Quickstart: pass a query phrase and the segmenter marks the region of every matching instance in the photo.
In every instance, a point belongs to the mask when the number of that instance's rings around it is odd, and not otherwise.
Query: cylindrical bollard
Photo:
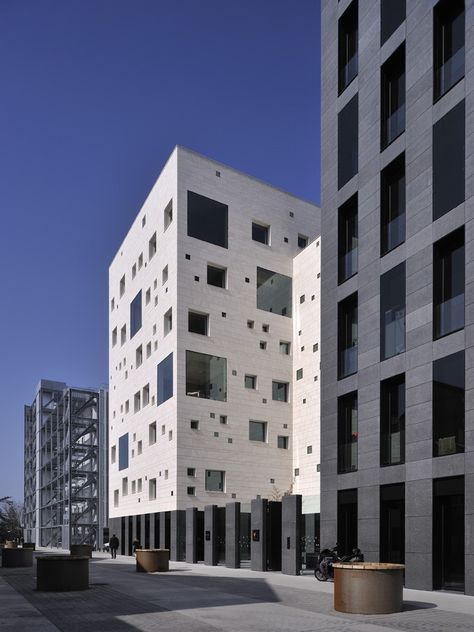
[[[169,563],[170,551],[167,549],[136,549],[136,572],[164,572],[169,571]]]
[[[31,567],[33,564],[33,550],[26,548],[4,548],[2,551],[2,567],[6,568],[10,568]]]
[[[334,607],[336,611],[358,614],[387,614],[401,611],[403,600],[403,577],[404,565],[396,564],[362,562],[364,563],[337,563],[333,564],[334,572]]]

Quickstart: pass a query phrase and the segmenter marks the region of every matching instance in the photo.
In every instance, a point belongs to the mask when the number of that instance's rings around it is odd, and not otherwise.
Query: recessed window
[[[188,486],[187,489],[187,494],[190,495],[195,496],[195,487],[193,486]]]
[[[141,329],[142,325],[142,291],[140,290],[135,297],[132,302],[130,306],[130,336],[131,338]]]
[[[127,338],[127,334],[126,325],[123,325],[122,329],[121,327],[121,346],[123,346],[126,342]]]
[[[216,287],[226,288],[226,269],[224,268],[208,264],[207,269],[207,283]]]
[[[357,393],[351,393],[338,398],[338,473],[344,473],[358,470],[358,408]]]
[[[288,382],[272,381],[272,401],[288,402],[289,396],[289,386]]]
[[[133,280],[136,276],[137,270],[136,264],[133,264],[131,274]]]
[[[339,303],[338,308],[338,375],[339,379],[346,377],[357,372],[358,364],[358,323],[357,292]]]
[[[434,245],[433,268],[433,308],[434,338],[439,338],[464,327],[465,295],[465,264],[464,229],[459,229],[441,240]]]
[[[157,371],[157,381],[158,385],[157,402],[158,407],[173,396],[173,353],[170,353],[167,357],[158,364]]]
[[[298,247],[302,249],[303,249],[307,247],[309,239],[307,238],[309,237],[299,234],[298,235],[298,241],[297,239]]]
[[[151,478],[153,479],[149,479],[148,484],[149,482],[149,500],[155,500],[156,498],[157,487],[156,482],[156,478]]]
[[[136,364],[136,368],[140,367],[143,361],[143,352],[142,345],[140,345],[136,350],[136,358],[135,362]]]
[[[382,150],[386,147],[402,133],[405,131],[405,45],[402,45],[383,65],[381,71],[381,140]]]
[[[303,368],[301,368],[296,371],[296,380],[301,380],[303,377]]]
[[[137,455],[141,455],[142,453],[143,448],[143,444],[141,440],[137,442]]]
[[[339,284],[350,278],[357,273],[358,269],[358,196],[355,194],[339,208],[338,225],[338,241],[339,251],[338,255],[339,263]]]
[[[152,445],[156,443],[157,439],[157,431],[156,422],[152,422],[154,423],[149,424],[149,445]]]
[[[111,464],[115,464],[116,460],[116,447],[115,445],[111,447]]]
[[[289,355],[290,353],[290,342],[280,341],[279,346],[279,350],[281,354],[285,355]]]
[[[268,246],[270,242],[270,228],[268,225],[260,224],[252,221],[252,240],[259,242]]]
[[[151,342],[148,342],[146,346],[146,358],[149,358],[151,355],[152,349]]]
[[[113,311],[115,307],[115,301],[113,297],[111,300],[110,307],[110,311]]]
[[[292,315],[292,278],[263,268],[257,267],[257,308],[262,310],[289,317]]]
[[[195,477],[196,476],[196,472],[195,468],[187,468],[187,476],[191,477]]]
[[[139,390],[134,396],[134,413],[137,413],[141,408],[141,393]]]
[[[253,329],[254,327],[254,321],[252,320],[248,320],[247,322],[247,326],[249,329]]]
[[[163,268],[162,273],[162,285],[166,284],[168,280],[168,265],[167,265]]]
[[[140,270],[142,268],[143,264],[143,253],[141,253],[138,258],[138,269]]]
[[[299,303],[301,304],[305,302],[305,295],[301,295],[299,298]]]
[[[122,496],[127,496],[128,494],[128,477],[124,477],[123,479],[122,477]]]
[[[125,292],[126,285],[125,276],[125,275],[121,278],[119,286],[119,292],[121,298]]]
[[[358,171],[358,95],[356,94],[342,110],[338,114],[338,189],[341,189]]]
[[[166,230],[172,222],[173,218],[173,202],[171,199],[170,201],[164,210],[164,228],[165,232]]]
[[[151,288],[147,289],[145,297],[145,304],[148,305],[150,303],[151,297]]]
[[[173,325],[172,312],[172,308],[170,308],[164,315],[164,336],[165,336],[171,332]]]
[[[434,7],[434,96],[435,100],[444,94],[460,80],[464,77],[465,71],[465,13],[463,0],[443,0]]]
[[[339,93],[341,93],[352,81],[358,74],[358,2],[355,0],[345,12],[339,20],[338,27],[338,49],[339,57],[338,61],[339,73]]]
[[[129,411],[130,406],[129,404],[129,400],[126,400],[125,403],[125,413],[127,414]]]
[[[157,248],[157,239],[156,234],[155,232],[149,241],[149,259],[150,259],[156,254]]]
[[[118,507],[119,505],[119,490],[114,490],[114,507]]]
[[[381,359],[383,360],[399,354],[405,352],[405,326],[406,296],[405,263],[402,263],[387,272],[380,277],[380,312],[381,322],[380,326],[381,332]]]
[[[219,357],[191,351],[186,351],[186,394],[190,396],[221,401],[226,401],[227,397],[227,362],[226,358]]]
[[[307,446],[306,450],[307,454],[312,454],[312,446],[310,445],[308,446]]]
[[[433,392],[432,407],[433,429],[433,456],[437,457],[464,452],[465,438],[465,361],[464,350],[437,360],[433,364]]]
[[[209,316],[210,315],[198,312],[190,311],[188,313],[188,332],[194,333],[206,336],[208,335]]]
[[[277,441],[277,447],[281,449],[288,449],[289,441],[289,437],[287,436],[278,436]]]
[[[259,345],[261,350],[266,350],[267,346],[267,342],[265,341],[260,341]]]
[[[383,45],[388,39],[404,21],[406,17],[406,0],[381,0],[381,45]]]
[[[220,415],[219,418],[220,424],[226,425],[227,423],[227,416],[225,415]]]
[[[254,441],[262,442],[266,442],[267,427],[267,423],[259,421],[249,421],[249,440]]]
[[[295,468],[294,471],[294,475],[295,477],[299,476],[300,472],[299,468]]]
[[[269,331],[269,325],[267,324],[262,324],[262,331],[266,333],[270,332]]]
[[[187,235],[225,248],[228,248],[228,206],[217,201],[196,193],[188,191],[187,228]]]
[[[145,406],[149,404],[150,392],[150,388],[148,383],[142,390],[142,405]]]
[[[436,220],[460,204],[465,201],[465,100],[455,106],[433,126],[433,219]]]
[[[112,332],[112,346],[115,346],[117,343],[117,327],[115,327]]]
[[[318,343],[314,343],[313,346],[313,352],[317,352],[319,348],[319,344]]]
[[[405,180],[405,154],[402,154],[385,168],[381,173],[381,254],[384,255],[405,241],[405,219],[406,203]]]
[[[245,375],[244,380],[244,384],[245,388],[255,390],[257,386],[257,377],[253,375]]]
[[[168,439],[170,442],[173,438],[173,432],[174,431],[170,430],[168,432]]]
[[[380,440],[381,466],[401,464],[405,461],[405,376],[401,375],[381,382],[380,399],[381,404],[380,423]]]
[[[225,471],[210,470],[206,470],[205,475],[205,487],[206,491],[214,491],[225,492]]]

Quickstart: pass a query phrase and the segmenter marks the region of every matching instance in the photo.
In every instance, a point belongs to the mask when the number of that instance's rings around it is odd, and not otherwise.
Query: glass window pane
[[[188,208],[187,217],[188,227],[187,232],[188,236],[192,237],[226,248],[228,247],[228,206],[219,202],[188,190]]]
[[[262,310],[289,317],[292,315],[292,278],[263,268],[257,267],[257,308]]]
[[[269,227],[253,222],[252,225],[252,240],[268,245],[269,241]]]
[[[437,219],[460,204],[465,201],[465,102],[463,101],[452,109],[433,126],[433,220]]]
[[[225,471],[206,470],[205,481],[205,487],[206,491],[218,491],[223,492],[225,489]]]
[[[463,328],[464,324],[465,298],[465,265],[464,242],[464,229],[459,229],[438,242],[434,245],[433,278],[433,307],[434,337],[438,338]]]
[[[341,283],[353,276],[358,270],[358,199],[356,194],[345,203],[339,210],[339,282]]]
[[[170,353],[167,357],[158,364],[157,371],[158,390],[157,397],[157,405],[161,404],[173,396],[173,353]]]
[[[434,12],[434,95],[435,101],[464,77],[465,71],[465,16],[463,0],[443,0],[436,5]]]
[[[405,462],[405,377],[402,375],[381,382],[381,416],[380,420],[381,430],[381,465],[393,465]]]
[[[186,351],[186,394],[190,396],[221,401],[226,401],[227,397],[226,366],[226,358],[219,357],[190,351]]]
[[[131,303],[130,308],[130,336],[131,338],[141,329],[142,325],[142,292],[141,289]]]
[[[276,401],[288,402],[288,390],[289,386],[287,382],[282,382],[272,381],[272,399]]]
[[[266,442],[266,422],[254,421],[249,421],[249,440],[255,441]]]
[[[226,269],[210,265],[207,265],[207,283],[214,286],[224,288],[226,287]]]
[[[402,263],[381,276],[380,281],[380,294],[381,306],[380,310],[381,322],[381,359],[384,360],[405,351],[405,313],[406,309],[405,304],[406,289],[405,272],[405,263]]]
[[[405,155],[402,154],[385,168],[381,173],[381,254],[383,255],[390,251],[405,241],[405,215],[406,203],[405,180]]]
[[[382,149],[388,145],[405,130],[405,47],[403,44],[389,59],[382,67],[381,74],[381,105],[382,109],[381,114],[381,139]]]
[[[339,303],[338,310],[338,375],[340,379],[357,372],[358,366],[358,323],[357,292]]]
[[[433,364],[433,456],[443,456],[455,453],[464,452],[465,416],[465,364],[464,351],[462,351],[437,360]]]
[[[339,50],[339,58],[338,62],[339,68],[339,93],[341,93],[357,75],[358,71],[358,1],[354,0],[339,21],[338,28]]]
[[[341,397],[338,400],[338,472],[341,473],[356,471],[358,466],[358,406],[357,393],[353,392]]]
[[[338,189],[342,188],[358,171],[358,95],[355,95],[343,109],[338,113]]]
[[[127,433],[119,437],[119,465],[118,467],[119,471],[128,468],[129,464],[129,437],[128,433]]]
[[[281,449],[288,449],[288,436],[278,436],[277,443],[277,447]]]
[[[194,333],[207,336],[208,334],[208,314],[204,314],[196,312],[188,311],[188,331]]]

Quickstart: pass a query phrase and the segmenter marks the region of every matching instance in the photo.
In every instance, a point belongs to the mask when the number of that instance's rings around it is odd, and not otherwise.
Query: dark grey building
[[[474,593],[474,318],[474,2],[455,0],[322,0],[322,307],[321,512],[321,542],[323,546],[339,541],[343,550],[358,544],[369,560],[406,562],[406,586],[421,589],[451,589]]]
[[[24,427],[24,496],[25,514],[24,539],[44,547],[56,547],[68,549],[71,544],[87,543],[102,549],[107,520],[107,390],[68,387],[65,383],[40,379],[34,401],[30,406],[25,406]]]

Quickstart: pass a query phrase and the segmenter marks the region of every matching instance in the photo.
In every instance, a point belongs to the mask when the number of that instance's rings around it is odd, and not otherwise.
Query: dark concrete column
[[[267,511],[268,501],[265,499],[258,498],[251,501],[251,569],[257,571],[267,571],[266,545],[266,535]]]
[[[209,505],[205,507],[204,514],[204,531],[205,535],[204,550],[204,561],[206,565],[217,565],[218,560],[217,541],[217,505]]]
[[[380,528],[380,488],[377,484],[376,486],[361,486],[358,490],[358,540],[357,545],[364,554],[364,559],[369,562],[378,562],[380,554],[379,550]]]
[[[160,518],[160,529],[159,548],[164,549],[170,547],[170,536],[169,532],[170,518],[170,512],[160,512],[159,516]]]
[[[140,523],[140,533],[138,536],[140,542],[141,548],[145,548],[146,544],[145,535],[145,529],[146,515],[142,514],[140,518],[141,518]]]
[[[186,554],[185,558],[186,562],[194,564],[198,562],[197,547],[197,508],[192,507],[187,509],[186,510]]]
[[[301,571],[301,532],[302,510],[302,499],[301,495],[289,495],[282,498],[282,573],[290,575],[299,575]]]
[[[225,523],[225,560],[227,568],[240,568],[240,502],[236,502],[226,504]]]
[[[469,535],[474,533],[474,474],[466,474],[465,477],[465,595],[474,595],[474,538]]]
[[[150,516],[150,536],[149,534],[150,540],[150,549],[156,548],[155,545],[155,513],[151,513]]]
[[[406,520],[405,525],[405,559],[407,563],[405,571],[405,587],[423,590],[432,590],[433,583],[432,546],[432,535],[433,485],[431,477],[419,480],[407,481],[405,485]]]
[[[186,521],[185,510],[175,510],[170,512],[170,560],[177,561],[183,561],[185,558]]]
[[[123,532],[124,536],[122,539],[121,546],[122,550],[122,554],[126,555],[130,555],[129,544],[130,537],[129,530],[129,516],[125,516],[122,518],[124,522],[124,528]]]
[[[132,551],[131,551],[133,554],[133,542],[137,537],[139,540],[140,535],[137,531],[137,515],[133,515],[132,518],[132,531],[131,535],[132,545]]]

